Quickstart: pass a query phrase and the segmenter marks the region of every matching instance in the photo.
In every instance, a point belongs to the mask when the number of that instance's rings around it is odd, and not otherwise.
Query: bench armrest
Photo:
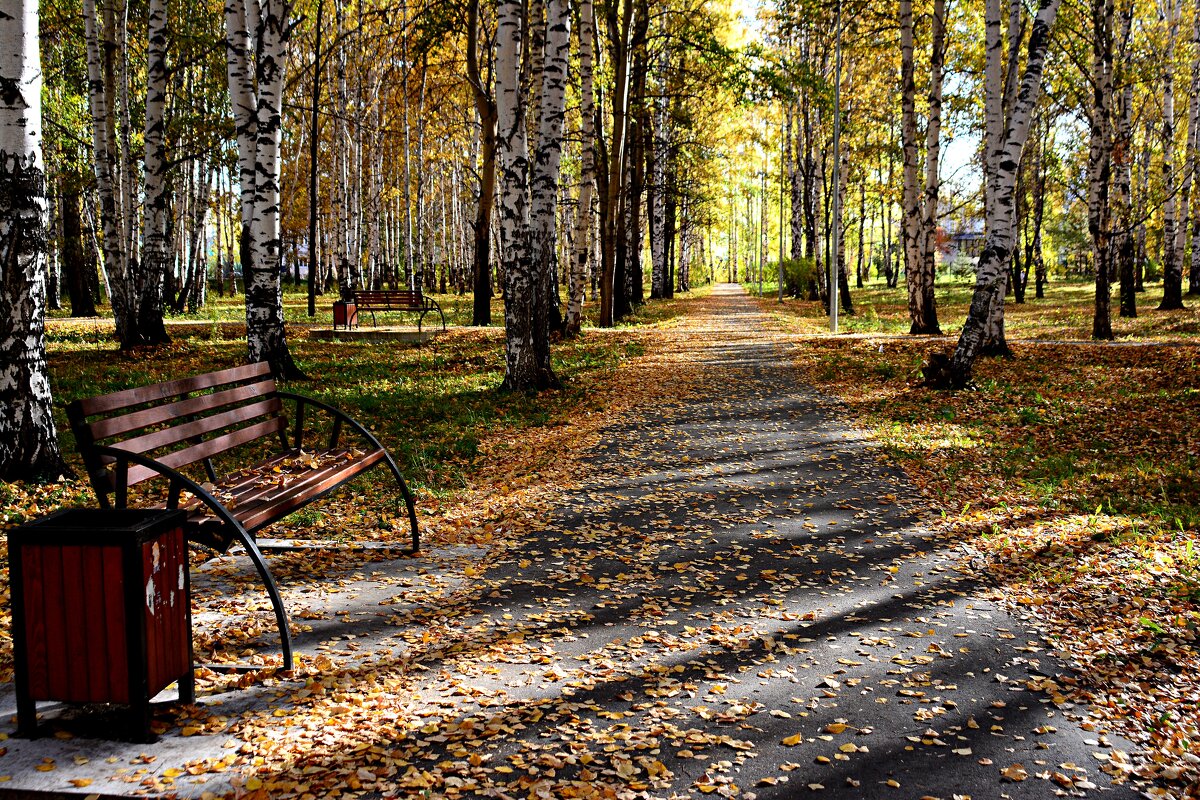
[[[130,464],[136,464],[158,473],[170,481],[167,502],[167,509],[178,509],[181,492],[186,490],[198,499],[223,523],[243,536],[248,537],[244,529],[228,509],[210,492],[189,477],[149,457],[113,446],[92,445],[90,449],[96,456],[115,458],[114,482],[115,486],[113,503],[115,508],[119,509],[128,507],[127,471]]]
[[[297,405],[296,427],[293,445],[296,449],[302,449],[303,439],[304,407],[310,406],[330,414],[334,419],[334,429],[331,434],[330,447],[336,447],[340,433],[340,429],[343,423],[350,426],[353,430],[364,438],[377,450],[385,449],[377,438],[360,423],[336,407],[308,396],[285,391],[277,390],[275,394],[280,398],[294,401]]]

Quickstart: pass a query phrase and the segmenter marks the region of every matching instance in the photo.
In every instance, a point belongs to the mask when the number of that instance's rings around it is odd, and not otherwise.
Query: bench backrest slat
[[[224,412],[203,417],[194,421],[154,431],[123,440],[112,442],[112,445],[131,452],[145,453],[226,429],[235,426],[248,420],[277,415],[282,409],[282,402],[277,396],[251,404],[234,408]]]
[[[408,306],[421,306],[424,302],[422,290],[364,290],[355,292],[355,299],[356,305],[369,306],[385,305]]]
[[[98,420],[89,425],[93,440],[98,441],[165,423],[172,420],[185,419],[206,411],[247,401],[259,397],[266,396],[275,390],[274,380],[267,380],[161,405],[153,406],[139,411]]]
[[[270,377],[270,366],[265,361],[181,379],[129,389],[78,401],[80,411],[87,416],[112,412],[133,406],[156,402],[172,397],[177,397],[223,385]]]
[[[91,445],[107,445],[149,457],[174,470],[207,459],[266,436],[282,432],[286,426],[281,399],[275,394],[276,386],[268,363],[258,363],[116,392],[72,403],[67,410],[81,451],[97,492],[111,492],[115,482],[110,466],[115,459],[97,456]],[[127,472],[129,486],[156,476],[154,470],[132,465]]]

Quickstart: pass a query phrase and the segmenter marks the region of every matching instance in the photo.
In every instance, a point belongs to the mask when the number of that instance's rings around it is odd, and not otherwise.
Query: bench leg
[[[243,530],[238,530],[238,537],[263,581],[272,604],[279,632],[284,665],[284,669],[289,671],[294,668],[293,652],[288,617],[275,582],[262,554],[252,536]]]
[[[397,482],[404,500],[410,524],[412,548],[412,553],[418,553],[420,548],[418,527],[414,499],[401,473],[390,454],[385,452],[386,461]]]

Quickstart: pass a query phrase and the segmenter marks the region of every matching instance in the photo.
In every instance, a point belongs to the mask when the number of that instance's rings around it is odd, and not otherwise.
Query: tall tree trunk
[[[226,0],[225,15],[227,30],[227,76],[235,120],[241,192],[241,227],[239,250],[243,269],[249,362],[267,361],[278,378],[303,378],[303,373],[295,366],[287,345],[282,306],[279,175],[284,73],[287,43],[290,36],[290,3],[285,0],[267,0],[254,6],[259,18],[247,19],[246,4],[238,0]]]
[[[1165,0],[1168,30],[1166,46],[1162,59],[1163,73],[1162,127],[1161,131],[1162,153],[1162,182],[1166,199],[1163,205],[1163,295],[1158,310],[1182,309],[1182,265],[1180,255],[1176,249],[1176,231],[1179,202],[1177,195],[1177,177],[1175,167],[1175,93],[1174,88],[1175,50],[1177,42],[1182,0]]]
[[[1200,79],[1200,3],[1193,3],[1193,31],[1192,36],[1193,58],[1190,82],[1190,99],[1187,178],[1190,187],[1195,180],[1194,171],[1200,163]],[[1188,296],[1200,296],[1200,201],[1200,191],[1196,191],[1193,195],[1190,212],[1192,246],[1189,267]],[[1182,256],[1185,247],[1181,244],[1177,247]]]
[[[547,0],[547,20],[541,81],[538,142],[530,183],[531,196],[532,252],[534,287],[533,322],[539,388],[559,385],[550,361],[549,334],[554,317],[558,315],[558,296],[553,267],[556,256],[557,223],[556,214],[560,175],[560,166],[565,120],[565,104],[570,37],[570,18],[567,0]]]
[[[1118,263],[1120,317],[1136,318],[1136,244],[1134,236],[1134,216],[1132,192],[1133,138],[1132,111],[1134,96],[1134,85],[1129,66],[1129,58],[1134,10],[1132,3],[1125,3],[1120,13],[1121,27],[1118,60],[1121,92],[1113,98],[1117,102],[1118,129],[1113,148],[1113,164],[1116,174],[1116,202],[1119,228],[1115,240],[1115,256]]]
[[[1109,198],[1111,178],[1112,144],[1111,121],[1113,51],[1112,46],[1113,0],[1091,0],[1092,29],[1092,65],[1091,84],[1093,88],[1090,115],[1088,226],[1091,237],[1095,275],[1095,297],[1092,338],[1098,340],[1113,340],[1110,306],[1110,215]]]
[[[89,267],[85,254],[82,237],[82,227],[79,191],[63,173],[59,181],[59,207],[62,226],[62,266],[72,317],[93,317],[97,314],[91,289],[87,280],[86,271]]]
[[[0,480],[51,480],[68,472],[60,456],[45,348],[46,285],[44,264],[48,237],[45,169],[42,157],[41,105],[42,77],[39,48],[37,0],[0,0],[0,127],[0,408]]]
[[[647,195],[648,213],[650,220],[651,270],[651,299],[664,297],[666,265],[665,234],[665,193],[668,140],[667,119],[667,73],[669,65],[669,50],[664,42],[658,54],[657,74],[659,85],[654,97],[651,121],[651,140],[648,159],[650,178]]]
[[[473,306],[472,325],[485,326],[491,324],[491,299],[492,295],[490,247],[491,227],[496,185],[496,104],[488,85],[481,76],[479,65],[479,0],[471,0],[468,5],[467,56],[467,70],[481,130],[480,149],[479,183],[473,234]]]
[[[115,24],[113,8],[106,4],[102,20],[94,0],[83,0],[83,7],[88,73],[88,94],[93,150],[93,161],[99,205],[98,214],[102,228],[103,262],[110,288],[109,293],[118,339],[123,350],[144,344],[140,337],[137,315],[137,293],[121,227],[121,196],[118,184],[118,154],[113,97],[115,90]]]
[[[148,7],[148,54],[144,138],[145,149],[144,170],[145,198],[143,212],[141,279],[138,306],[138,322],[143,342],[153,345],[170,341],[163,323],[164,301],[164,281],[170,264],[171,244],[168,235],[168,205],[171,199],[166,174],[169,166],[166,152],[165,107],[167,87],[167,15],[166,0],[150,0]]]
[[[612,113],[612,142],[608,149],[606,200],[602,206],[604,247],[602,247],[603,263],[600,273],[600,327],[611,327],[615,320],[615,298],[618,255],[618,245],[624,240],[619,235],[624,185],[625,146],[630,86],[630,35],[633,17],[633,0],[615,1],[606,4],[609,50],[614,79],[610,100]]]
[[[567,334],[577,334],[581,326],[583,298],[591,248],[591,234],[593,226],[592,204],[596,171],[594,115],[596,110],[593,88],[593,61],[592,54],[595,20],[592,0],[581,0],[580,7],[579,51],[581,97],[581,179],[578,202],[575,247],[570,276],[569,297],[566,324]]]
[[[1041,0],[1031,29],[1027,61],[1011,116],[1007,122],[995,185],[997,190],[988,212],[988,230],[980,260],[972,302],[955,351],[948,364],[934,365],[928,378],[932,384],[961,388],[970,382],[974,363],[983,345],[987,325],[997,296],[1003,297],[1005,285],[1005,265],[1009,263],[1013,242],[1013,197],[1016,173],[1028,134],[1032,113],[1040,93],[1043,67],[1050,40],[1050,33],[1061,0]]]
[[[524,92],[521,83],[521,56],[526,22],[522,0],[499,0],[497,7],[497,36],[495,77],[497,105],[497,149],[500,173],[500,229],[503,248],[506,366],[503,388],[516,391],[534,391],[538,390],[539,370],[535,324],[535,307],[538,289],[531,251],[531,227],[528,186],[529,164]]]
[[[929,89],[929,114],[926,133],[925,174],[924,191],[919,188],[920,159],[917,136],[913,9],[911,0],[900,0],[900,9],[902,73],[901,78],[902,132],[904,162],[903,173],[903,235],[911,335],[940,334],[934,295],[934,279],[936,267],[936,229],[939,182],[938,169],[943,64],[945,48],[945,0],[935,0],[932,31],[933,41]]]

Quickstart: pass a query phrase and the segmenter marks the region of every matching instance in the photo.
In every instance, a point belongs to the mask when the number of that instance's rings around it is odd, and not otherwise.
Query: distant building
[[[982,220],[968,218],[952,223],[953,227],[949,227],[945,235],[945,250],[944,263],[951,264],[961,257],[976,259],[980,256],[984,245],[985,236]]]

